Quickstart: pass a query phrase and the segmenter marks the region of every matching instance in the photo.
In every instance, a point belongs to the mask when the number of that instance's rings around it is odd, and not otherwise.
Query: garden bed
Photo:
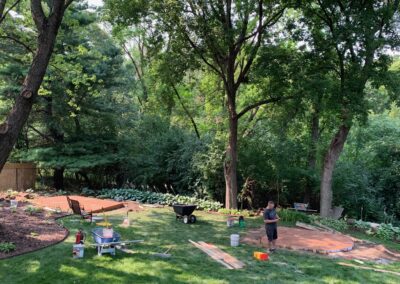
[[[9,257],[37,250],[60,242],[64,240],[68,234],[68,230],[56,223],[56,219],[63,216],[59,214],[51,214],[45,211],[39,212],[35,212],[35,207],[29,207],[28,203],[23,203],[19,202],[18,207],[14,210],[9,207],[9,202],[3,202],[3,206],[0,207],[0,243],[12,243],[15,245],[15,249],[7,253],[0,251],[0,259]],[[31,209],[30,211],[26,211],[27,208]]]

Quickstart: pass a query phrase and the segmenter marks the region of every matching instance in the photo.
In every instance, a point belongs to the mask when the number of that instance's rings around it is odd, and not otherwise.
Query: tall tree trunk
[[[53,179],[53,185],[55,189],[59,190],[64,189],[64,172],[65,168],[63,167],[56,167],[58,168],[54,168]]]
[[[235,92],[231,90],[228,94],[229,125],[229,137],[228,146],[226,152],[226,156],[224,164],[224,171],[226,188],[225,203],[225,207],[231,209],[237,209],[237,195],[238,191],[237,176],[237,151],[238,129],[238,120],[236,112]]]
[[[320,134],[319,127],[319,112],[318,110],[314,110],[312,114],[311,121],[311,130],[310,135],[311,133],[310,147],[308,157],[308,168],[310,172],[311,173],[315,173],[316,169],[317,153],[317,147],[319,139]],[[304,199],[304,203],[310,203],[312,192],[313,182],[312,184],[311,178],[308,178],[308,179],[305,190]]]
[[[350,126],[342,124],[332,140],[325,157],[324,162],[320,188],[321,197],[320,198],[320,215],[323,217],[329,217],[331,214],[333,194],[332,191],[332,177],[335,165],[342,151],[350,130]]]
[[[64,141],[64,133],[57,128],[55,122],[55,118],[53,112],[53,96],[49,96],[45,98],[46,102],[45,115],[45,121],[47,125],[48,131],[49,131],[52,143],[56,146],[58,145],[62,145]],[[57,189],[64,189],[64,177],[63,175],[65,170],[65,166],[58,166],[54,168],[53,181],[53,187]]]
[[[54,46],[59,27],[63,17],[65,9],[72,1],[63,2],[65,0],[55,0],[53,4],[52,8],[48,17],[46,17],[41,5],[41,1],[37,0],[31,0],[31,10],[33,19],[38,30],[38,47],[27,75],[25,79],[20,93],[16,99],[13,108],[7,117],[4,123],[0,124],[0,171],[2,169],[16,142],[20,132],[28,118],[38,91],[45,75]]]

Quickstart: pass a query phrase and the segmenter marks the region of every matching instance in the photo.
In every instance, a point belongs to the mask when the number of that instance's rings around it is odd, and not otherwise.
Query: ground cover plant
[[[96,191],[88,189],[83,189],[82,194],[88,196],[95,196],[99,198],[108,198],[113,199],[117,201],[121,201],[128,200],[137,201],[141,203],[153,204],[157,203],[162,205],[185,204],[193,204],[197,205],[200,210],[216,211],[223,206],[221,203],[210,200],[203,199],[194,197],[164,193],[145,191],[133,189],[103,189],[99,191]]]

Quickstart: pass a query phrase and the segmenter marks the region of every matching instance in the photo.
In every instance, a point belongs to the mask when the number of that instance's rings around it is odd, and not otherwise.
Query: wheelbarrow
[[[178,204],[174,204],[173,207],[176,217],[177,221],[179,219],[183,221],[183,223],[187,224],[190,223],[195,223],[196,221],[196,216],[191,214],[193,213],[193,212],[197,207],[197,205],[190,205]]]
[[[110,253],[111,255],[115,255],[115,250],[116,248],[121,250],[124,251],[123,246],[134,243],[139,243],[144,241],[142,240],[133,240],[121,241],[120,238],[121,238],[120,234],[114,231],[112,237],[105,237],[103,233],[103,228],[99,227],[92,230],[92,235],[94,240],[94,244],[91,245],[97,247],[98,255],[100,256],[105,253]]]

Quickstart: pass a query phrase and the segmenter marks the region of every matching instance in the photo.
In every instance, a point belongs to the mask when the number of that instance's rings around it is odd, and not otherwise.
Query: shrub
[[[33,214],[42,212],[43,210],[42,208],[31,206],[33,205],[29,205],[25,208],[25,212],[29,213],[30,215],[34,215]]]
[[[348,225],[346,221],[343,219],[335,220],[337,219],[326,218],[314,215],[312,217],[312,221],[314,222],[318,222],[337,231],[344,231],[348,229]]]
[[[99,198],[108,198],[113,199],[117,201],[121,201],[128,200],[137,201],[143,203],[154,204],[156,203],[164,205],[183,204],[193,204],[197,205],[197,208],[201,210],[216,211],[222,207],[221,203],[205,199],[201,199],[193,197],[181,195],[175,195],[167,193],[166,194],[154,192],[144,191],[133,189],[103,189],[99,191],[95,191],[87,189],[83,189],[82,193],[87,195],[96,196]]]
[[[394,240],[394,239],[399,237],[400,235],[400,228],[398,227],[393,227],[393,225],[391,224],[381,224],[378,229],[376,233],[376,237],[377,237],[384,240]]]
[[[231,215],[238,215],[246,217],[249,217],[254,215],[253,212],[252,212],[248,210],[244,210],[230,209],[222,208],[218,210],[219,213]]]
[[[293,223],[297,222],[297,221],[306,223],[310,223],[310,216],[304,213],[293,210],[285,209],[280,209],[278,212],[278,216],[279,216],[281,221],[286,222],[293,222]]]
[[[354,225],[354,227],[363,231],[366,231],[370,229],[371,227],[369,222],[366,222],[361,220],[357,220]]]
[[[7,253],[8,253],[16,249],[16,247],[14,243],[10,242],[0,242],[0,252]]]

